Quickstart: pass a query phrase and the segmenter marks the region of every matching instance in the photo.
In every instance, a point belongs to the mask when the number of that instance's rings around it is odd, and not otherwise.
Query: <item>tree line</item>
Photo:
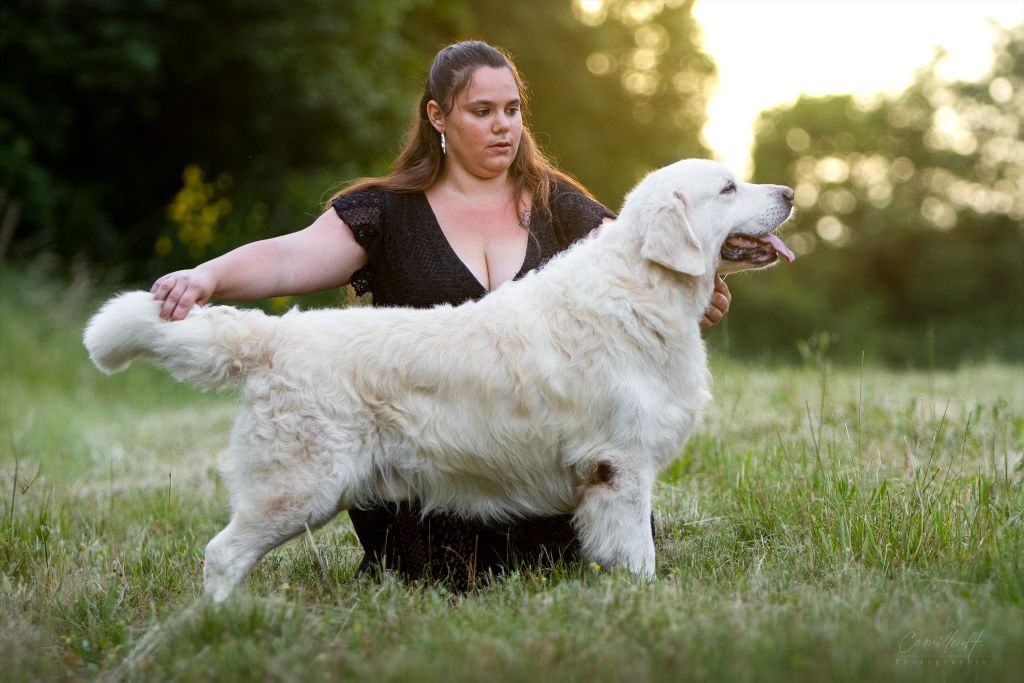
[[[809,345],[831,345],[830,353],[850,363],[865,359],[919,367],[991,359],[1024,361],[1024,24],[1003,32],[994,48],[991,72],[977,82],[945,82],[936,75],[937,62],[919,71],[911,86],[899,95],[865,101],[849,96],[803,98],[791,106],[762,114],[753,152],[756,182],[782,182],[796,189],[797,217],[789,231],[791,244],[806,255],[790,267],[775,269],[770,287],[736,287],[738,304],[730,322],[743,332],[730,338],[731,349],[745,355],[767,345],[795,357]],[[782,342],[786,335],[806,345]]]
[[[358,0],[220,0],[17,0],[0,6],[0,258],[17,263],[52,254],[64,266],[79,261],[115,280],[141,280],[221,253],[237,244],[301,228],[322,210],[324,200],[351,179],[386,172],[414,115],[420,87],[435,51],[454,40],[480,38],[511,51],[528,85],[528,118],[545,151],[613,210],[644,172],[680,158],[710,156],[700,136],[715,75],[714,61],[703,51],[690,0],[640,1]],[[803,258],[768,275],[730,279],[736,300],[726,323],[708,337],[717,350],[739,357],[868,359],[899,364],[955,363],[984,357],[1024,360],[1024,209],[1021,114],[1024,106],[1024,38],[1020,27],[1006,31],[996,50],[991,74],[977,83],[944,83],[928,68],[901,95],[865,101],[851,96],[808,98],[762,115],[754,147],[754,182],[786,183],[797,190],[798,215],[786,237]]]
[[[348,180],[386,172],[414,115],[420,88],[434,53],[446,43],[478,37],[511,51],[529,86],[531,120],[547,152],[613,208],[640,174],[677,158],[709,153],[700,141],[706,90],[714,72],[712,61],[697,48],[696,26],[685,2],[668,2],[653,8],[630,0],[606,2],[597,16],[573,2],[472,0],[295,0],[286,4],[269,0],[57,0],[29,1],[0,4],[0,190],[9,220],[3,244],[6,254],[22,258],[42,251],[119,269],[129,278],[196,262],[244,241],[295,229],[321,210],[324,198]]]

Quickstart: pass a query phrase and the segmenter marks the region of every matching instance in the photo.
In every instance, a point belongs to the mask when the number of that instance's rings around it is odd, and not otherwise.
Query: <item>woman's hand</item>
[[[195,305],[207,303],[216,291],[216,279],[210,269],[201,267],[191,269],[176,271],[163,276],[156,281],[151,288],[155,300],[164,302],[159,316],[166,320],[180,320],[185,318],[189,310]]]
[[[709,306],[705,311],[700,323],[701,328],[707,329],[717,324],[723,318],[730,308],[731,300],[731,292],[721,276],[717,274],[715,276],[715,285],[710,302]]]

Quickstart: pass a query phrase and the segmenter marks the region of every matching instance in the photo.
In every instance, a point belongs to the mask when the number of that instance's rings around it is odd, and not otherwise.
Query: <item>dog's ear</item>
[[[702,247],[686,215],[686,200],[679,191],[675,191],[669,205],[659,208],[652,222],[645,233],[641,247],[641,255],[645,258],[656,262],[667,268],[682,273],[695,276],[703,275],[707,269]]]

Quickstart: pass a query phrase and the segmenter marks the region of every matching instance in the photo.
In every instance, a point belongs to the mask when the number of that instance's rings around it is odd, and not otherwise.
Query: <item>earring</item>
[[[446,147],[445,136],[444,132],[440,132],[440,143],[442,154],[443,155],[447,154],[446,153]]]

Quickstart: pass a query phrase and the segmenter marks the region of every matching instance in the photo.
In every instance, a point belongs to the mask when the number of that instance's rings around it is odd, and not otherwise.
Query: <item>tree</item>
[[[754,150],[755,182],[787,183],[796,189],[798,216],[787,240],[805,258],[772,274],[772,287],[747,288],[741,279],[733,286],[739,304],[730,316],[730,345],[745,354],[766,346],[791,353],[793,340],[826,330],[838,336],[837,355],[857,361],[863,351],[868,357],[898,363],[952,362],[989,356],[1024,360],[1024,142],[1024,26],[1006,31],[996,48],[991,74],[977,83],[945,83],[935,75],[935,63],[918,74],[912,86],[897,96],[865,101],[849,96],[800,99],[794,106],[766,112],[760,122]]]
[[[0,256],[50,253],[106,266],[122,263],[125,276],[142,276],[196,262],[245,241],[298,228],[343,181],[385,172],[414,113],[418,90],[433,55],[442,45],[477,35],[512,51],[533,90],[534,128],[563,167],[580,177],[612,209],[644,171],[683,156],[706,154],[699,137],[713,64],[698,50],[690,3],[677,0],[525,0],[513,3],[484,0],[297,0],[284,4],[270,0],[48,0],[37,2],[0,3]]]
[[[682,158],[708,156],[700,135],[706,116],[707,95],[716,75],[713,62],[699,47],[699,28],[691,13],[693,1],[605,0],[599,2],[528,0],[512,3],[499,0],[471,2],[473,26],[485,40],[510,50],[528,83],[532,101],[532,127],[541,134],[543,145],[562,167],[576,177],[614,211],[621,203],[624,193],[647,172]]]
[[[295,227],[296,214],[317,209],[324,189],[339,179],[383,170],[400,142],[397,132],[405,128],[427,50],[422,35],[446,31],[453,2],[425,4],[417,1],[231,0],[209,3],[192,0],[51,0],[1,4],[0,16],[0,193],[8,210],[20,205],[20,223],[4,240],[20,255],[49,251],[65,257],[80,256],[97,263],[130,263],[138,273],[166,237],[179,227],[168,221],[167,206],[189,184],[182,176],[191,167],[212,178],[214,190],[234,208],[221,216],[215,238],[179,258],[187,261],[239,238],[267,232],[266,224]]]

